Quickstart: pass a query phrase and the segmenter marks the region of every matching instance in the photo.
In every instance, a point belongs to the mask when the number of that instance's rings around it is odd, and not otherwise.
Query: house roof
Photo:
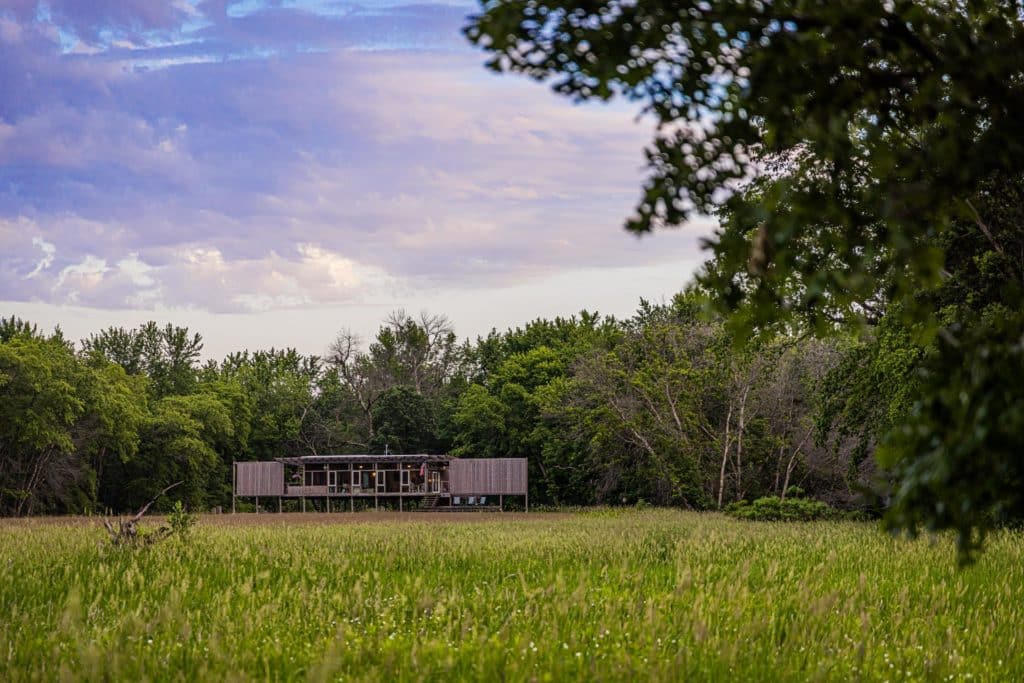
[[[393,454],[366,454],[344,455],[326,454],[328,455],[296,456],[282,457],[274,459],[284,464],[291,465],[344,463],[386,463],[397,462],[412,463],[435,462],[449,462],[453,457],[448,455],[414,454],[397,455]]]

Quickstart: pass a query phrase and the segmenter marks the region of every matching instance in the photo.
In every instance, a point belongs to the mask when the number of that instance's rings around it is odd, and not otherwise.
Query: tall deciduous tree
[[[434,407],[431,401],[412,387],[401,386],[390,389],[381,396],[374,407],[376,432],[369,445],[372,452],[389,452],[402,454],[417,453],[435,453],[438,447],[437,422]]]
[[[390,314],[365,351],[359,337],[349,330],[341,330],[331,345],[327,360],[337,370],[337,377],[357,406],[363,418],[367,444],[374,439],[377,429],[374,418],[376,404],[383,394],[397,387],[410,387],[417,393],[434,399],[440,395],[451,378],[459,357],[459,348],[450,322],[445,316],[422,313],[418,320],[399,310]]]
[[[189,393],[195,390],[197,366],[203,345],[201,336],[197,333],[190,334],[188,328],[178,327],[169,323],[161,328],[156,322],[150,321],[133,330],[111,327],[80,341],[84,354],[97,353],[120,365],[130,374],[144,374],[149,378],[151,394],[156,398]]]
[[[95,509],[97,502],[97,479],[107,461],[125,462],[134,456],[139,445],[138,431],[146,415],[145,381],[127,376],[121,368],[96,357],[87,363],[77,357],[59,333],[44,338],[32,325],[6,325],[13,332],[0,342],[0,512],[10,514],[31,514],[41,512],[79,512]]]

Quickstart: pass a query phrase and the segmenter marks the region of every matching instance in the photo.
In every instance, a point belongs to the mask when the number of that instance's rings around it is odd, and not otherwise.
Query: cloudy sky
[[[110,325],[135,325],[150,318],[189,326],[203,334],[212,357],[243,347],[291,346],[318,354],[343,326],[369,337],[387,312],[399,307],[448,314],[462,337],[582,309],[628,316],[641,296],[659,301],[683,287],[701,259],[697,239],[710,231],[706,223],[637,240],[620,227],[638,197],[650,127],[628,103],[575,105],[534,81],[483,70],[483,58],[459,33],[474,3],[388,0],[283,2],[268,0],[0,0],[0,315],[16,314],[49,328],[59,322],[72,339]]]

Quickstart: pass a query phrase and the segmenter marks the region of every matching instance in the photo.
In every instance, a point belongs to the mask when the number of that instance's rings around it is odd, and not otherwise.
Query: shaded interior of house
[[[506,497],[519,497],[528,512],[527,460],[523,458],[457,458],[452,456],[420,454],[391,455],[322,455],[278,458],[272,461],[233,463],[233,512],[236,498],[253,498],[259,510],[259,500],[276,499],[278,511],[286,499],[298,499],[304,512],[307,500],[315,501],[317,508],[340,511],[366,507],[371,500],[375,509],[385,505],[403,510],[463,510],[504,509]]]

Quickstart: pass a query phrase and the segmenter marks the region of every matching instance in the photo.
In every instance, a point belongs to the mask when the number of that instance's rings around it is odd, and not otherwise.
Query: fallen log
[[[139,510],[134,516],[126,520],[118,518],[116,525],[109,519],[104,518],[103,523],[110,536],[111,543],[116,546],[133,546],[141,544],[148,545],[168,537],[172,532],[171,528],[162,525],[154,534],[140,535],[138,524],[149,509],[157,500],[169,491],[184,482],[178,481],[166,487],[151,500],[143,506]]]

